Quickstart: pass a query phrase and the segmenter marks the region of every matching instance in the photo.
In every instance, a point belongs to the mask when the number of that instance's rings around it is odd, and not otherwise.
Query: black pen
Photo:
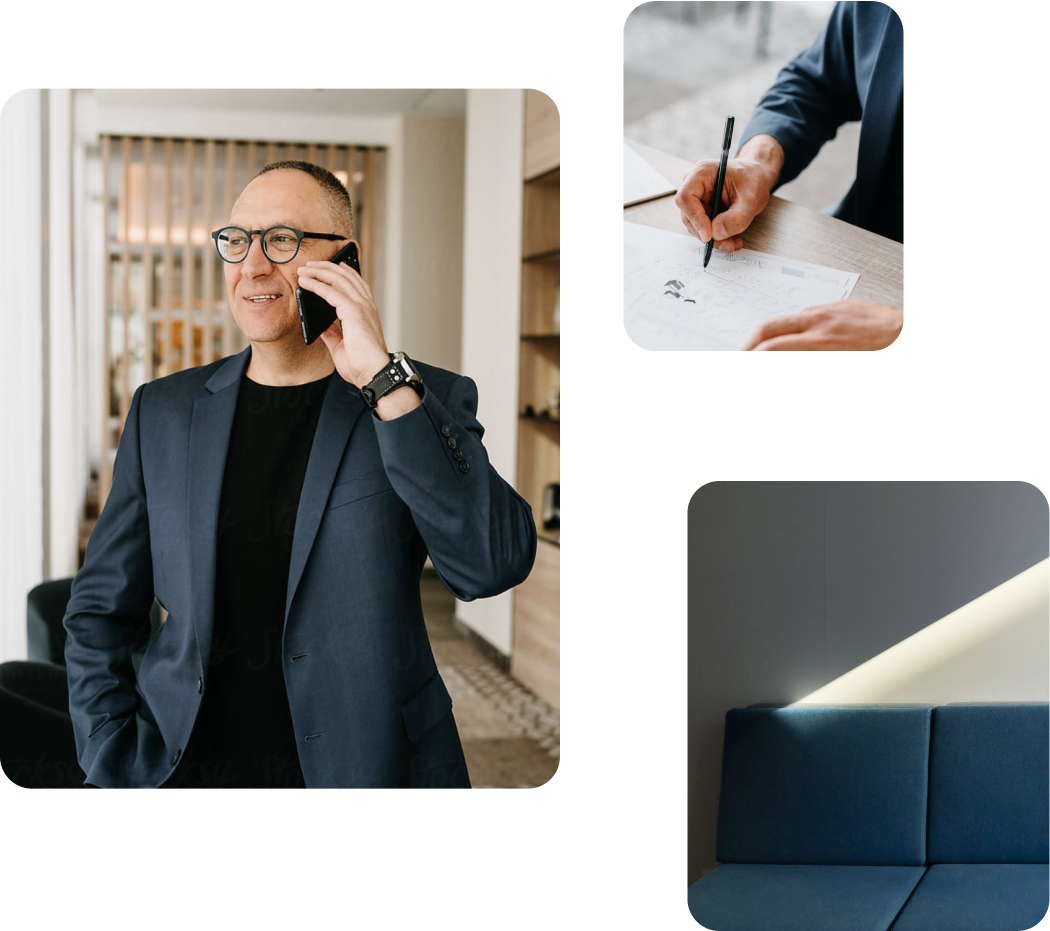
[[[714,218],[721,211],[721,198],[735,121],[734,116],[728,116],[726,122],[722,151],[714,196],[711,203],[710,218],[712,222],[712,234],[705,247],[704,260],[704,268],[706,269],[712,253],[714,237],[713,222]]]

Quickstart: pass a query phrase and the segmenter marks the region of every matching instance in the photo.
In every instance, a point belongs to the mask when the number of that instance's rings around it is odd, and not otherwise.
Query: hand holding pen
[[[727,159],[725,146],[721,162],[710,159],[700,161],[685,175],[675,202],[680,211],[682,221],[689,233],[705,244],[712,244],[721,251],[732,252],[744,246],[740,235],[768,203],[771,190],[778,180],[784,161],[784,152],[779,142],[770,135],[759,134],[746,141],[735,158]],[[723,181],[718,210],[714,206],[717,185],[720,173]],[[733,131],[727,127],[727,136]],[[723,163],[725,172],[719,172]]]

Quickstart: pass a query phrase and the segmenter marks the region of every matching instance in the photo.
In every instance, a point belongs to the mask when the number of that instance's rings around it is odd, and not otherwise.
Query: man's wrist
[[[770,189],[774,186],[779,178],[786,158],[783,147],[775,137],[767,134],[759,134],[748,139],[740,149],[736,157],[740,160],[752,162],[761,165],[771,178]]]
[[[370,353],[367,359],[360,363],[355,374],[354,384],[359,388],[369,384],[390,362],[390,355],[379,349],[375,354]]]
[[[380,420],[387,421],[395,419],[411,411],[420,406],[421,399],[418,393],[408,384],[397,387],[377,401],[375,412]]]

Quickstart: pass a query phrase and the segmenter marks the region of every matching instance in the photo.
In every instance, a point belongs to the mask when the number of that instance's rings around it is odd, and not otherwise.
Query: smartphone
[[[316,293],[300,288],[296,288],[295,294],[305,343],[309,345],[317,339],[338,317],[334,307]],[[360,268],[357,247],[354,241],[350,243],[329,260],[337,265],[344,262],[360,274]]]

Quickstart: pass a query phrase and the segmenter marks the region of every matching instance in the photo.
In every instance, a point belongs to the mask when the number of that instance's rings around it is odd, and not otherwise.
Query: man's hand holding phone
[[[338,317],[320,336],[331,355],[337,370],[344,380],[357,387],[367,385],[390,360],[378,313],[370,288],[358,272],[346,264],[334,264],[328,261],[310,261],[298,269],[299,286],[318,295],[334,307]],[[380,399],[377,412],[382,420],[392,419],[418,406],[421,398],[413,391],[397,390]]]

